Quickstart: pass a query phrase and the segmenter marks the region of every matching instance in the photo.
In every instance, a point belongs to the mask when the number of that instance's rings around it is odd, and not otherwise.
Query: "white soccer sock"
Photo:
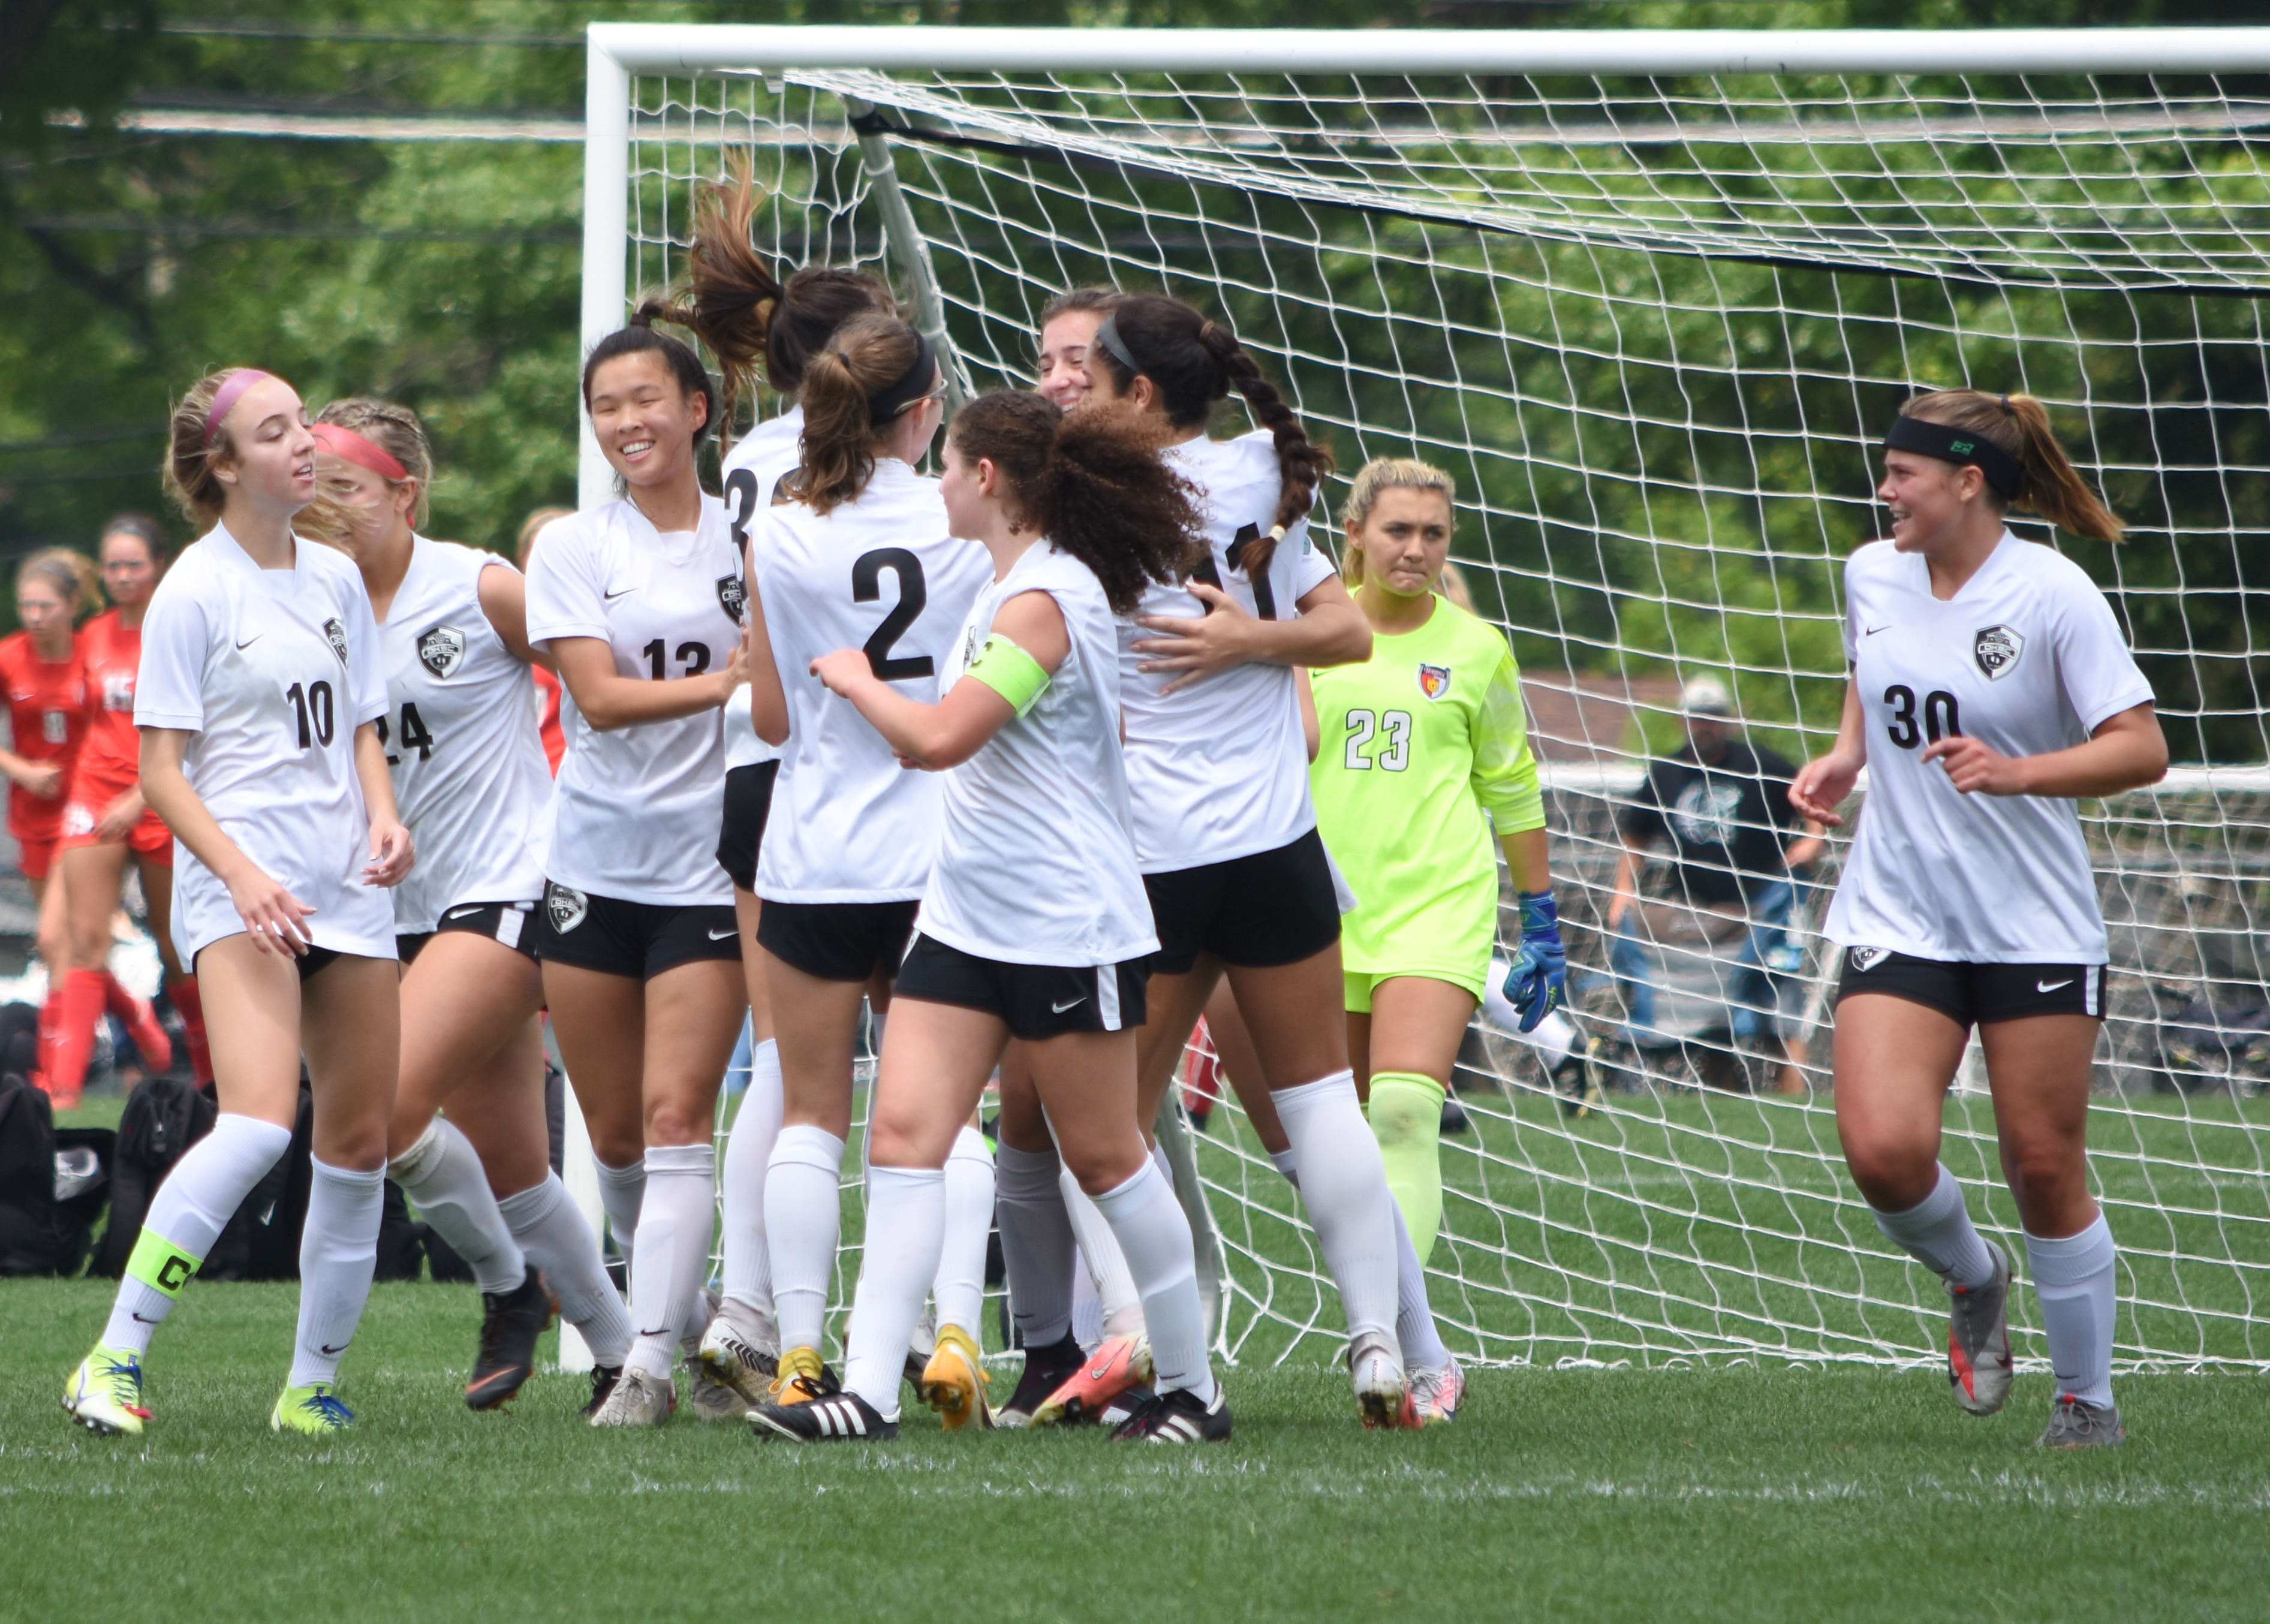
[[[773,1306],[770,1257],[765,1227],[764,1201],[768,1165],[780,1130],[783,1106],[783,1086],[776,1042],[768,1038],[752,1051],[751,1075],[729,1136],[723,1170],[723,1297],[753,1315],[768,1332],[772,1329]]]
[[[211,1131],[185,1153],[152,1197],[142,1233],[121,1283],[101,1340],[105,1346],[138,1354],[146,1353],[155,1327],[167,1317],[188,1279],[251,1190],[290,1146],[292,1132],[282,1126],[239,1114],[219,1114]]]
[[[836,1255],[840,1227],[839,1177],[846,1144],[842,1139],[813,1124],[792,1124],[780,1130],[769,1162],[765,1190],[765,1220],[770,1254],[775,1309],[783,1349],[820,1346]]]
[[[625,1370],[637,1369],[659,1378],[668,1378],[686,1324],[692,1318],[709,1256],[716,1196],[714,1146],[707,1144],[649,1146],[644,1161],[647,1175],[631,1277],[631,1306],[634,1338],[625,1361]]]
[[[932,1288],[939,1326],[955,1325],[981,1343],[985,1264],[996,1202],[996,1171],[992,1151],[978,1130],[966,1125],[959,1130],[944,1171],[945,1208],[941,1253]]]
[[[1398,1273],[1394,1234],[1396,1204],[1388,1186],[1381,1153],[1355,1093],[1352,1071],[1346,1070],[1309,1084],[1272,1092],[1272,1099],[1301,1169],[1303,1202],[1340,1294],[1351,1339],[1368,1333],[1391,1336],[1396,1323]]]
[[[1067,1168],[1060,1168],[1059,1187],[1068,1220],[1086,1262],[1102,1309],[1102,1335],[1109,1337],[1141,1335],[1146,1328],[1144,1301],[1110,1224]]]
[[[1961,1186],[1943,1164],[1937,1167],[1937,1182],[1932,1192],[1915,1207],[1894,1213],[1871,1208],[1880,1231],[1938,1274],[1967,1290],[1988,1283],[1995,1272],[1992,1254],[1971,1222]]]
[[[1171,1189],[1175,1188],[1176,1181],[1173,1168],[1162,1141],[1155,1141],[1151,1145],[1149,1153],[1152,1160]]]
[[[1271,1161],[1276,1168],[1297,1191],[1299,1185],[1297,1156],[1289,1146],[1286,1149],[1269,1153]]]
[[[847,1336],[843,1386],[864,1398],[885,1417],[896,1419],[900,1410],[899,1393],[912,1333],[939,1266],[944,1229],[949,1220],[948,1173],[942,1169],[870,1167],[863,1260]]]
[[[339,1363],[356,1331],[371,1288],[382,1206],[383,1169],[355,1170],[333,1167],[311,1157],[311,1184],[300,1250],[300,1287],[294,1354],[288,1385],[335,1382]]]
[[[1059,1159],[1053,1146],[1043,1152],[1028,1152],[1004,1144],[997,1155],[997,1207],[1013,1314],[1021,1345],[1029,1349],[1051,1346],[1070,1333],[1072,1307],[1075,1240],[1058,1183]]]
[[[582,1334],[597,1366],[620,1367],[631,1341],[632,1327],[623,1300],[606,1274],[596,1238],[558,1175],[547,1172],[544,1182],[500,1200],[499,1211],[527,1257],[542,1272],[563,1318]]]
[[[612,1167],[594,1156],[593,1163],[600,1188],[601,1200],[608,1227],[627,1273],[632,1261],[633,1242],[639,1220],[646,1176],[646,1164],[643,1158],[622,1167]]]
[[[1396,1333],[1407,1370],[1440,1371],[1450,1361],[1450,1353],[1441,1339],[1432,1312],[1424,1273],[1398,1206],[1394,1211],[1398,1251],[1398,1306]],[[1289,1148],[1270,1153],[1272,1162],[1297,1190],[1300,1187],[1297,1155]]]
[[[455,1125],[437,1116],[409,1149],[389,1163],[386,1171],[416,1205],[419,1216],[471,1267],[478,1290],[493,1295],[517,1291],[524,1279],[526,1260],[500,1212],[476,1148]]]
[[[1208,1358],[1204,1314],[1198,1290],[1191,1230],[1170,1186],[1147,1158],[1136,1175],[1094,1198],[1095,1206],[1107,1220],[1139,1289],[1159,1390],[1186,1390],[1209,1403],[1216,1391]]]
[[[2026,1234],[2027,1251],[2059,1397],[2072,1397],[2095,1406],[2112,1404],[2111,1364],[2117,1313],[2116,1279],[2117,1250],[2102,1212],[2090,1225],[2073,1236],[2051,1239]]]

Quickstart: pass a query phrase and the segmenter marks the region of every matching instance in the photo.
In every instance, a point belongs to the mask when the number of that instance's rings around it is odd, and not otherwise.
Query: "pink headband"
[[[222,423],[239,399],[253,384],[273,375],[255,368],[239,368],[231,372],[219,386],[205,416],[203,443],[209,448],[216,438]]]
[[[389,480],[398,481],[410,478],[408,471],[400,461],[373,441],[338,424],[318,423],[310,431],[326,451],[380,474]]]

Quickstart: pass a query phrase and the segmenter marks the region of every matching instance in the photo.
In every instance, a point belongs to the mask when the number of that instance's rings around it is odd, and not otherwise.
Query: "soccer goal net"
[[[2269,1001],[2270,790],[2264,712],[2270,543],[2269,30],[1823,35],[1159,33],[615,27],[593,31],[584,314],[587,335],[618,324],[627,297],[678,276],[700,188],[746,158],[767,189],[760,245],[784,261],[874,265],[950,352],[959,390],[1029,385],[1040,306],[1081,284],[1170,291],[1229,322],[1335,451],[1344,477],[1370,456],[1420,455],[1458,480],[1458,559],[1480,612],[1510,634],[1528,682],[1583,1035],[1603,1042],[1598,1102],[1567,1115],[1540,1056],[1480,1019],[1458,1077],[1468,1129],[1444,1138],[1447,1223],[1432,1260],[1435,1302],[1455,1348],[1476,1361],[1925,1361],[1939,1356],[1945,1297],[1881,1239],[1841,1167],[1829,1085],[1822,919],[1843,835],[1796,897],[1779,1020],[1806,1059],[1799,1094],[1741,1011],[1757,1001],[1724,918],[1686,914],[1651,857],[1625,929],[1644,938],[1663,985],[1651,1020],[1637,1020],[1606,927],[1628,806],[1649,762],[1680,739],[1680,685],[1708,674],[1730,689],[1748,740],[1800,761],[1834,733],[1844,679],[1838,627],[1841,560],[1876,530],[1877,442],[1915,389],[1962,384],[2043,397],[2067,446],[2133,528],[2118,547],[2018,526],[2073,556],[2108,592],[2155,688],[2177,768],[2160,789],[2084,805],[2115,967],[2089,1132],[2093,1177],[2124,1253],[2118,1354],[2127,1365],[2270,1365]],[[1329,1359],[1341,1319],[1309,1231],[1232,1102],[1192,1136],[1221,1289],[1221,1347],[1242,1360]],[[1946,1160],[2006,1244],[2016,1235],[1981,1080],[1970,1065],[1947,1109]],[[2021,1294],[2020,1356],[2041,1357],[2030,1294]]]

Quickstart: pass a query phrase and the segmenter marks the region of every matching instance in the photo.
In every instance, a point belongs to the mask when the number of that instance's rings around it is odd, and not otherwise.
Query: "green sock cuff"
[[[160,1235],[154,1228],[145,1226],[140,1232],[126,1268],[127,1274],[172,1299],[178,1299],[189,1279],[193,1277],[203,1261]]]
[[[1447,1089],[1443,1084],[1424,1074],[1395,1072],[1373,1073],[1369,1086],[1370,1094],[1376,1099],[1383,1090],[1392,1092],[1398,1089],[1414,1090],[1423,1093],[1438,1113],[1447,1096]]]

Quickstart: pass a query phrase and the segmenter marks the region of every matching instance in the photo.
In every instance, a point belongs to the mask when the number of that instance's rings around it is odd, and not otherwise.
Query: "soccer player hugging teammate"
[[[59,1102],[78,1095],[93,1042],[95,1021],[107,1011],[122,1020],[150,1072],[163,1072],[172,1063],[172,1044],[148,1003],[122,986],[106,968],[113,945],[112,926],[130,856],[137,865],[170,998],[183,1020],[194,1077],[202,1085],[212,1079],[196,983],[182,971],[171,935],[173,835],[143,797],[138,783],[139,737],[133,718],[144,618],[166,563],[161,533],[154,519],[123,514],[107,525],[97,549],[103,589],[113,607],[85,623],[78,637],[85,683],[85,732],[72,768],[61,824],[56,871],[63,882],[57,912],[63,975],[51,990],[42,1020],[42,1079]]]
[[[1499,889],[1494,830],[1521,901],[1524,942],[1505,991],[1532,1030],[1560,1000],[1563,964],[1547,873],[1545,818],[1516,664],[1505,635],[1438,594],[1454,530],[1453,488],[1449,475],[1416,460],[1378,459],[1359,471],[1345,505],[1345,575],[1375,634],[1370,660],[1315,673],[1313,682],[1322,745],[1310,769],[1320,827],[1359,901],[1343,923],[1348,1041],[1404,1223],[1406,1309],[1398,1320],[1420,1425],[1452,1417],[1465,1381],[1425,1311],[1421,1268],[1439,1230],[1443,1204],[1437,1140],[1442,1108],[1460,1042],[1486,990],[1495,937]]]
[[[2017,504],[2079,535],[2117,541],[2122,527],[2066,460],[2038,400],[1955,389],[1912,399],[1887,435],[1881,498],[1893,515],[1892,538],[1858,549],[1846,564],[1845,650],[1853,668],[1836,747],[1797,774],[1792,804],[1827,824],[1867,766],[1867,799],[1825,931],[1843,951],[1833,1045],[1837,1124],[1848,1166],[1883,1232],[1943,1279],[1953,1300],[1947,1359],[1955,1401],[1971,1414],[1992,1414],[2008,1397],[2010,1261],[1973,1228],[1959,1184],[1937,1159],[1943,1101],[1975,1023],[1983,1044],[2005,1172],[2021,1218],[2058,1390],[2042,1443],[2069,1448],[2117,1444],[2124,1436],[2111,1387],[2117,1255],[2106,1221],[2088,1190],[2084,1138],[2092,1061],[2104,1011],[2107,938],[2074,802],[2154,783],[2168,761],[2151,695],[2103,595],[2075,564],[2007,530],[2004,511]]]
[[[753,889],[781,752],[753,730],[752,686],[744,684],[724,708],[727,774],[716,860],[731,879],[753,1024],[751,1076],[728,1138],[722,1173],[722,1297],[699,1346],[701,1373],[691,1398],[696,1413],[705,1419],[739,1419],[768,1396],[781,1346],[774,1305],[764,1208],[767,1168],[782,1123],[783,1088],[767,975],[755,939],[762,906]],[[668,315],[697,333],[721,364],[724,430],[731,431],[738,402],[762,380],[776,393],[796,396],[810,362],[845,322],[864,314],[896,314],[889,287],[871,273],[812,265],[780,278],[753,246],[750,229],[760,194],[744,169],[731,184],[709,189],[689,256],[688,297]],[[795,407],[756,425],[723,456],[722,471],[729,525],[752,581],[762,565],[753,550],[765,531],[758,518],[799,463],[804,411]]]
[[[875,312],[847,321],[805,365],[801,460],[772,505],[760,507],[753,539],[771,666],[752,675],[758,730],[785,748],[754,878],[762,905],[757,936],[771,1000],[783,1091],[783,1120],[764,1178],[761,1211],[781,1351],[768,1398],[791,1407],[835,1390],[820,1351],[840,1233],[838,1176],[850,1123],[854,1054],[863,994],[898,969],[927,882],[938,833],[940,786],[933,775],[906,771],[885,739],[811,671],[813,660],[848,647],[909,702],[934,703],[957,628],[990,575],[984,549],[952,535],[937,483],[916,471],[941,422],[944,376],[927,341],[898,318]],[[970,1215],[983,1244],[990,1203]]]
[[[412,839],[398,819],[376,721],[386,712],[384,671],[369,600],[353,564],[333,550],[294,537],[292,518],[316,495],[316,445],[298,396],[283,380],[248,367],[211,374],[189,390],[172,413],[167,486],[205,533],[168,571],[147,609],[136,704],[142,791],[177,838],[173,930],[179,957],[201,980],[221,1109],[211,1131],[188,1151],[155,1194],[101,1339],[67,1383],[64,1407],[96,1432],[138,1432],[146,1418],[140,1358],[224,1224],[291,1141],[303,1051],[315,1094],[312,1182],[302,1239],[298,1328],[291,1374],[270,1415],[271,1427],[322,1435],[352,1422],[333,1385],[372,1282],[399,1041],[393,911],[383,892],[411,871]]]
[[[1020,1039],[1066,1163],[1102,1209],[1134,1272],[1151,1327],[1159,1391],[1115,1436],[1175,1442],[1227,1438],[1231,1418],[1209,1367],[1188,1221],[1148,1153],[1136,1114],[1136,1027],[1142,1022],[1147,956],[1157,945],[1135,856],[1119,724],[1117,619],[1187,566],[1200,521],[1188,485],[1166,471],[1153,426],[1122,415],[1064,414],[1036,394],[991,394],[962,410],[948,439],[942,491],[953,533],[983,542],[995,576],[972,606],[932,705],[901,694],[856,647],[825,654],[812,667],[909,767],[946,771],[938,848],[882,1051],[873,1119],[865,1258],[850,1321],[843,1390],[803,1405],[767,1405],[752,1414],[756,1428],[805,1442],[894,1436],[899,1383],[911,1332],[940,1259],[949,1153],[1010,1039]],[[951,1420],[969,1416],[974,1380],[945,1397],[925,1392]]]
[[[628,1316],[605,1271],[595,1237],[550,1168],[543,1096],[542,979],[532,953],[552,781],[530,704],[523,578],[503,557],[420,535],[433,474],[430,449],[415,413],[382,401],[351,399],[327,405],[315,422],[320,488],[341,522],[341,545],[356,560],[379,624],[389,705],[378,725],[403,820],[416,839],[419,862],[393,895],[404,1017],[399,1079],[388,1143],[389,1171],[427,1221],[470,1265],[484,1299],[484,1322],[465,1395],[471,1408],[493,1409],[513,1397],[533,1371],[535,1345],[556,1295],[564,1318],[580,1327],[601,1370],[619,1367],[629,1343]]]
[[[1328,667],[1367,657],[1372,636],[1328,559],[1309,543],[1306,516],[1328,459],[1232,332],[1182,301],[1153,294],[1112,304],[1084,352],[1088,397],[1079,412],[1133,415],[1163,436],[1165,465],[1198,489],[1206,542],[1183,581],[1149,583],[1136,614],[1120,624],[1122,695],[1136,849],[1161,941],[1139,1044],[1139,1121],[1153,1123],[1198,1016],[1225,971],[1255,1040],[1261,1069],[1290,1146],[1281,1161],[1298,1183],[1348,1318],[1354,1392],[1368,1423],[1391,1425],[1406,1404],[1404,1363],[1397,1341],[1397,1220],[1376,1143],[1366,1128],[1348,1062],[1342,998],[1339,900],[1310,801],[1294,667]],[[1094,1412],[1144,1376],[1141,1347],[1115,1338],[1032,1413],[1035,1422]],[[1045,1143],[1021,1146],[1013,1173],[1004,1138],[1005,1224],[1032,1220],[1045,1178],[1027,1172],[1050,1154]],[[1226,441],[1205,437],[1213,406],[1235,389],[1263,428]]]
[[[715,863],[724,775],[722,707],[747,676],[745,577],[723,504],[700,488],[695,454],[716,418],[711,382],[687,345],[651,330],[652,304],[592,348],[582,374],[583,397],[596,437],[627,494],[548,526],[537,540],[527,584],[527,639],[550,654],[581,716],[559,775],[536,944],[555,1034],[591,1132],[605,1206],[619,1244],[627,1242],[634,1339],[620,1376],[590,1415],[593,1426],[662,1425],[676,1406],[671,1369],[681,1335],[698,1330],[713,1225],[715,1101],[746,1007],[730,880]]]

